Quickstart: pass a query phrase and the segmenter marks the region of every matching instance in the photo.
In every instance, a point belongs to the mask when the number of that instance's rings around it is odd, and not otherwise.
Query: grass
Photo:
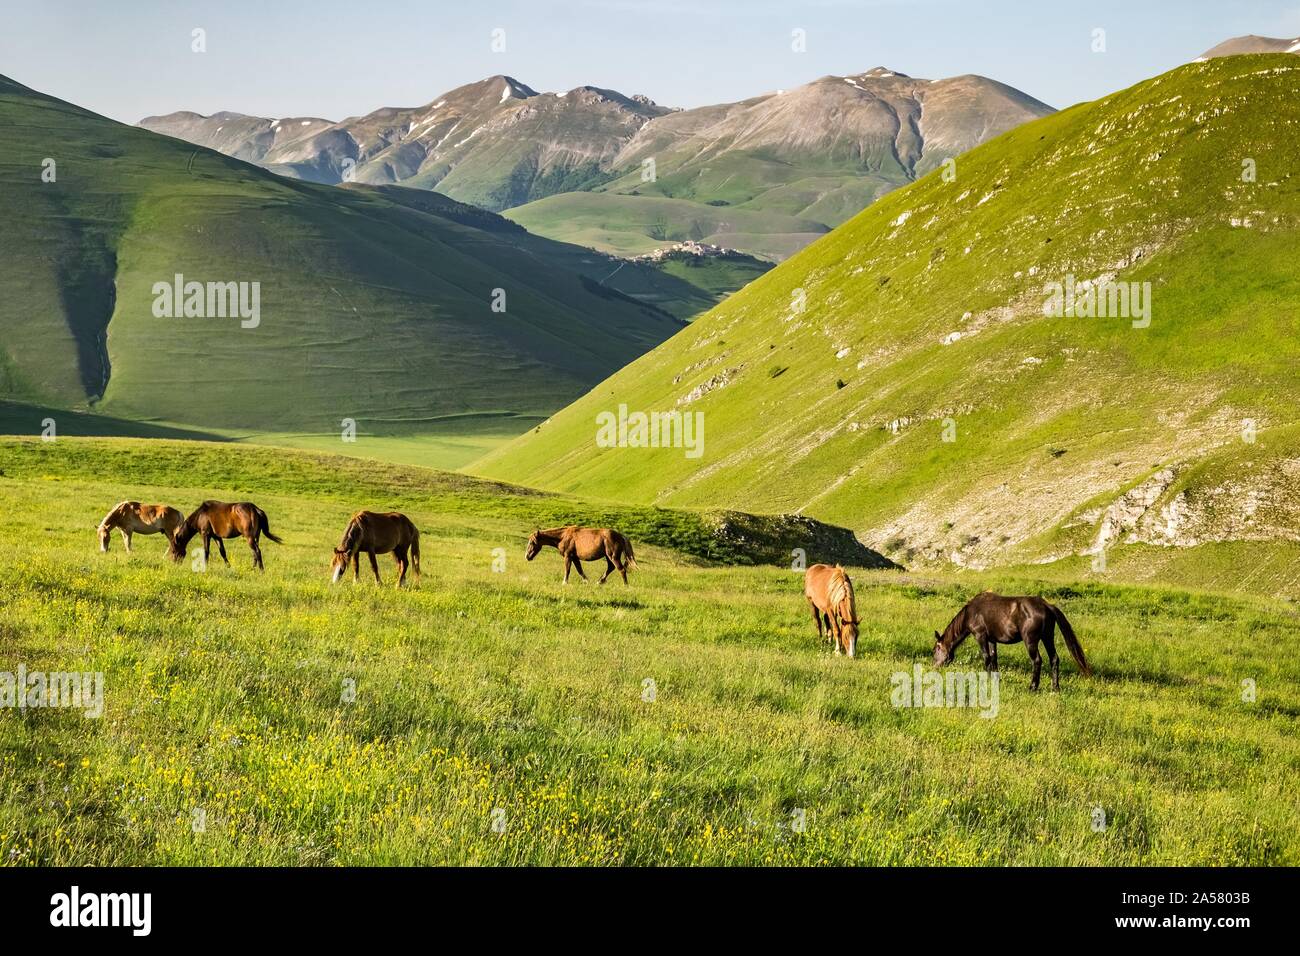
[[[481,864],[1292,864],[1300,862],[1294,781],[1300,766],[1300,663],[1288,652],[1297,608],[1277,599],[1038,579],[1025,572],[948,576],[856,571],[864,628],[858,661],[834,658],[817,644],[793,572],[775,567],[738,567],[647,542],[642,525],[632,531],[641,568],[631,586],[561,586],[558,556],[521,559],[531,514],[562,505],[583,518],[604,508],[425,470],[268,449],[159,441],[68,439],[0,443],[0,668],[103,671],[106,711],[99,721],[65,710],[0,710],[0,864]],[[970,710],[894,709],[889,677],[929,658],[931,632],[983,585],[1045,593],[1068,611],[1098,673],[1086,680],[1063,662],[1063,692],[1030,694],[1024,652],[1006,648],[999,716],[987,721]],[[95,552],[93,526],[112,503],[126,496],[190,506],[207,496],[256,496],[285,545],[264,544],[268,572],[255,575],[242,544],[229,549],[235,566],[198,573],[164,561],[160,538],[137,538],[135,554]],[[326,560],[351,510],[361,506],[405,508],[424,530],[424,580],[412,590],[327,584]],[[1240,699],[1245,678],[1259,688],[1254,704]],[[1103,833],[1090,825],[1095,806],[1107,814]],[[973,668],[975,649],[964,646],[958,663]]]
[[[157,421],[140,421],[27,403],[0,400],[0,434],[39,436],[47,420],[52,419],[57,437],[127,437],[239,442],[343,454],[363,458],[449,470],[458,469],[505,443],[527,428],[536,426],[540,419],[506,414],[453,416],[396,427],[391,423],[359,422],[354,442],[343,442],[343,429],[320,433],[241,431],[222,429],[201,430]],[[376,434],[374,428],[385,429]]]
[[[936,172],[890,194],[738,293],[532,431],[470,466],[473,471],[578,494],[698,508],[722,503],[759,512],[797,511],[852,528],[901,563],[1003,565],[1060,558],[1092,543],[1105,510],[1118,496],[1167,466],[1181,476],[1151,506],[1136,537],[1147,544],[1165,544],[1163,526],[1175,524],[1174,544],[1294,540],[1300,497],[1295,468],[1300,410],[1294,385],[1297,231],[1300,195],[1293,170],[1293,130],[1300,121],[1300,71],[1293,56],[1234,56],[1188,65],[1110,96],[1023,125],[960,156],[951,182]],[[708,433],[702,458],[663,450],[648,468],[643,455],[594,445],[596,415],[623,405],[647,412],[679,408],[703,413]],[[1043,315],[1045,283],[1070,276],[1151,284],[1151,325],[1137,330],[1128,318],[1054,318]],[[1256,160],[1257,179],[1243,182],[1242,156]],[[1241,438],[1247,419],[1258,424],[1255,445]]]

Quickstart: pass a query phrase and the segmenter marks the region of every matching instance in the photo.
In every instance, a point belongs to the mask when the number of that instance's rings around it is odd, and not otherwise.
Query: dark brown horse
[[[823,637],[823,622],[826,630],[826,638],[834,645],[836,654],[844,653],[851,658],[856,656],[859,619],[856,613],[854,592],[851,580],[842,567],[816,564],[806,569],[804,593],[818,628],[819,638]]]
[[[1089,676],[1092,672],[1085,658],[1083,649],[1063,612],[1040,597],[1034,596],[1007,597],[986,591],[971,599],[956,615],[942,634],[935,632],[934,660],[937,667],[953,661],[955,650],[968,635],[973,635],[978,642],[988,671],[998,671],[997,645],[1024,642],[1033,664],[1031,689],[1038,690],[1042,663],[1038,647],[1040,641],[1046,647],[1050,663],[1053,690],[1059,690],[1059,660],[1055,649],[1054,628],[1058,624],[1070,653],[1082,673]]]
[[[337,584],[351,562],[354,570],[354,580],[359,580],[360,554],[366,551],[377,583],[382,583],[376,558],[377,553],[393,553],[399,572],[398,588],[404,584],[408,568],[413,568],[416,580],[420,575],[419,531],[411,520],[401,513],[379,513],[361,510],[350,519],[339,547],[334,550],[331,565],[331,579]]]
[[[607,563],[606,572],[598,581],[602,585],[616,568],[627,585],[627,568],[637,568],[630,541],[618,531],[607,528],[598,529],[571,525],[547,530],[537,529],[530,535],[525,556],[528,561],[532,561],[544,545],[556,547],[564,558],[564,572],[563,583],[567,584],[571,567],[575,568],[581,577],[586,578],[580,561],[604,558]]]
[[[229,566],[229,561],[222,540],[243,536],[253,553],[255,569],[265,570],[258,539],[263,534],[273,542],[284,543],[270,531],[267,517],[264,511],[252,503],[225,503],[211,500],[205,502],[189,516],[178,530],[173,540],[170,556],[177,562],[184,558],[189,541],[197,534],[202,534],[204,550],[205,566],[210,556],[211,542],[216,539],[222,560]]]
[[[146,505],[136,501],[123,501],[107,514],[97,529],[101,552],[108,552],[111,534],[114,529],[120,530],[126,551],[131,552],[133,534],[149,535],[163,532],[170,544],[185,518],[177,509],[163,505]]]

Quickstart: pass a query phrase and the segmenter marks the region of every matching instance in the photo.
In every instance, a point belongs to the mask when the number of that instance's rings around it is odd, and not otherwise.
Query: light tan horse
[[[855,657],[859,620],[856,613],[854,590],[851,580],[842,567],[816,564],[806,569],[805,577],[805,596],[818,628],[819,638],[823,637],[823,621],[825,625],[827,639],[835,644],[835,654],[845,653],[851,658]]]
[[[179,510],[165,505],[146,505],[136,501],[123,501],[116,506],[104,517],[97,530],[101,553],[109,550],[112,530],[119,529],[127,552],[132,552],[132,535],[137,533],[144,535],[163,533],[171,544],[178,529],[184,522],[184,517]]]
[[[340,546],[334,550],[331,565],[331,582],[338,583],[350,563],[354,566],[354,580],[359,580],[359,559],[361,551],[367,553],[377,583],[381,583],[376,553],[393,553],[399,572],[398,588],[405,582],[408,567],[413,568],[417,582],[420,575],[420,532],[413,522],[400,512],[380,513],[360,511],[351,518],[345,530]]]
[[[530,535],[525,556],[528,561],[532,561],[544,545],[556,547],[564,558],[564,572],[563,583],[567,584],[571,567],[585,580],[586,576],[580,561],[604,558],[607,563],[606,572],[598,581],[602,585],[616,568],[627,585],[627,569],[637,567],[630,541],[618,531],[607,528],[593,528],[571,525],[547,530],[537,529]]]
[[[228,567],[230,563],[224,547],[223,539],[244,537],[253,553],[255,570],[265,570],[259,541],[262,534],[272,541],[282,544],[281,539],[271,532],[266,512],[250,502],[227,503],[210,500],[205,502],[186,519],[175,535],[169,555],[178,562],[184,558],[189,541],[196,535],[202,534],[205,567],[210,557],[211,541],[216,540],[221,557]]]

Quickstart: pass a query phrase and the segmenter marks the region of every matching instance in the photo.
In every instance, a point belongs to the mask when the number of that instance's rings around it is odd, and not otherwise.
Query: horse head
[[[540,538],[540,529],[536,529],[529,537],[525,555],[526,561],[532,561],[540,551],[542,546]]]
[[[178,526],[174,535],[170,541],[168,556],[175,562],[179,562],[185,558],[187,545],[198,531],[187,519]]]
[[[954,657],[955,649],[952,647],[945,646],[944,640],[937,630],[935,633],[934,662],[936,666],[943,666],[951,662]]]
[[[337,583],[346,571],[351,558],[350,552],[344,548],[337,548],[333,551],[330,568],[332,583]]]

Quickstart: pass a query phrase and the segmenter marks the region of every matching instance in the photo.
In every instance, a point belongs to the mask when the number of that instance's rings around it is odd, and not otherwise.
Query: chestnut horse
[[[132,534],[137,533],[144,535],[163,533],[170,543],[174,538],[177,530],[184,521],[184,516],[177,509],[163,505],[144,505],[137,501],[125,501],[120,503],[106,515],[97,530],[101,552],[108,552],[112,531],[119,528],[127,553],[132,551]]]
[[[399,571],[398,588],[405,582],[408,567],[413,567],[416,580],[420,575],[419,531],[411,520],[401,513],[378,513],[361,510],[350,519],[339,547],[334,550],[331,565],[331,580],[337,584],[351,562],[354,570],[354,580],[359,580],[359,558],[361,551],[367,553],[377,583],[381,583],[376,554],[392,552]]]
[[[968,635],[974,635],[979,644],[988,671],[998,671],[997,645],[1024,642],[1033,665],[1031,689],[1038,690],[1042,662],[1038,647],[1040,641],[1046,646],[1050,664],[1053,690],[1059,690],[1059,661],[1054,644],[1054,627],[1059,625],[1067,647],[1081,672],[1087,676],[1092,673],[1073,629],[1060,609],[1036,596],[1007,597],[985,591],[970,600],[955,616],[942,634],[935,632],[934,660],[937,667],[953,661],[955,650]]]
[[[211,542],[216,539],[222,560],[229,566],[229,561],[222,540],[243,536],[253,553],[255,569],[265,570],[258,540],[263,533],[272,541],[283,544],[282,540],[270,531],[267,514],[251,502],[227,503],[210,500],[205,502],[186,519],[175,535],[170,555],[176,562],[184,558],[189,541],[197,534],[202,534],[205,564],[210,557]]]
[[[612,572],[617,569],[627,585],[627,568],[638,568],[630,541],[618,531],[608,528],[600,529],[572,525],[547,530],[537,529],[530,535],[525,556],[531,562],[544,546],[554,546],[564,558],[564,584],[568,583],[570,568],[575,568],[582,578],[587,579],[580,561],[606,559],[607,570],[597,583],[603,584]]]
[[[818,628],[819,639],[823,636],[823,621],[826,629],[826,639],[835,645],[835,654],[845,653],[851,658],[855,657],[859,620],[856,613],[854,589],[851,580],[840,565],[815,564],[806,569],[804,593]]]

